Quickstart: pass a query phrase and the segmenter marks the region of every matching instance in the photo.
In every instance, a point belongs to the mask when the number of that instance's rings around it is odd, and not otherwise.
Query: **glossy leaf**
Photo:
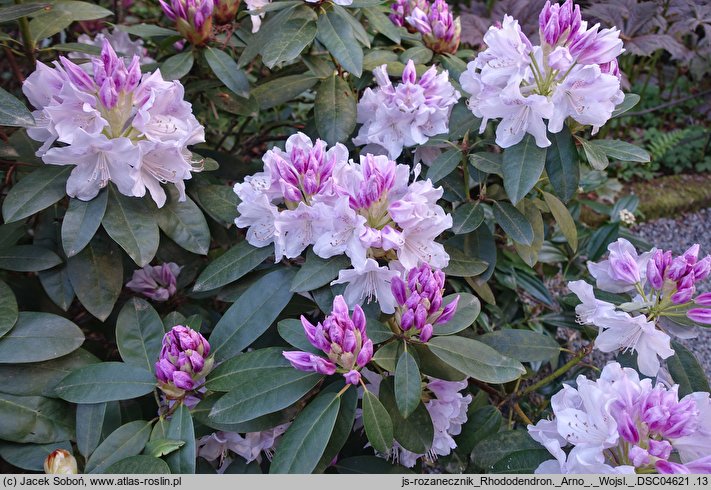
[[[23,127],[30,127],[35,125],[34,117],[23,103],[4,89],[0,88],[0,126]]]
[[[111,238],[123,248],[140,268],[146,265],[154,258],[159,242],[159,232],[155,217],[145,200],[125,196],[119,193],[114,186],[110,185],[108,189],[108,205],[102,221],[103,226]]]
[[[456,452],[463,454],[469,454],[478,443],[487,437],[498,432],[503,420],[501,413],[496,407],[488,405],[476,409],[469,413],[466,423],[462,425],[461,433],[454,438],[457,444]]]
[[[564,125],[560,132],[553,134],[549,133],[548,136],[552,143],[547,149],[546,155],[545,168],[552,186],[556,194],[563,202],[567,202],[574,197],[577,192],[580,178],[579,165],[579,157],[572,137],[568,128]]]
[[[398,409],[393,389],[393,383],[391,378],[385,378],[380,385],[379,399],[392,419],[394,437],[400,445],[406,449],[415,453],[422,454],[426,453],[431,446],[434,436],[434,429],[430,415],[422,402],[417,407],[407,418],[402,417]]]
[[[237,95],[245,98],[249,96],[249,83],[247,77],[230,55],[221,50],[210,47],[208,47],[203,51],[205,59],[215,75],[226,87]]]
[[[356,99],[348,83],[342,78],[334,73],[320,83],[317,89],[314,107],[315,124],[320,136],[330,145],[346,141],[356,127]]]
[[[21,469],[40,472],[44,472],[44,461],[49,454],[58,449],[63,449],[72,452],[72,446],[70,441],[62,441],[46,444],[35,444],[31,443],[25,444],[21,444],[6,442],[0,442],[0,456],[8,463]]]
[[[135,455],[120,460],[112,464],[102,472],[106,474],[129,474],[133,475],[142,474],[171,474],[168,464],[160,458],[146,455]]]
[[[152,391],[156,383],[153,373],[145,369],[120,362],[104,362],[79,368],[63,379],[55,388],[56,395],[65,400],[75,403],[97,403],[116,400],[124,400],[139,397]]]
[[[279,322],[277,326],[280,336],[291,345],[302,351],[319,354],[322,352],[310,343],[305,335],[304,329],[300,320],[294,319],[287,319]],[[369,328],[368,334],[370,338],[371,333]]]
[[[577,137],[576,138],[581,144],[590,166],[596,170],[604,170],[609,165],[609,161],[604,150],[581,138]]]
[[[519,451],[534,450],[542,448],[542,446],[531,438],[527,431],[523,430],[516,430],[512,431],[502,431],[494,434],[478,443],[475,447],[471,454],[473,462],[481,468],[486,469],[492,466],[509,454]]]
[[[319,258],[310,248],[306,254],[306,261],[295,276],[291,284],[291,291],[296,292],[304,292],[311,291],[328,284],[338,276],[339,271],[350,267],[350,259],[344,255],[340,255],[327,259]]]
[[[447,275],[457,277],[470,277],[477,276],[485,272],[488,267],[487,263],[479,259],[469,255],[456,248],[446,247],[446,250],[449,255],[449,264],[442,271]]]
[[[90,201],[84,201],[74,198],[69,200],[69,205],[62,222],[62,228],[61,232],[63,249],[67,257],[72,257],[82,251],[95,235],[100,225],[106,210],[108,198],[108,191],[102,191],[95,198]]]
[[[578,243],[577,228],[575,222],[567,208],[558,198],[546,192],[543,192],[544,199],[555,219],[563,234],[566,238],[573,251],[577,251]]]
[[[316,24],[310,16],[306,17],[293,18],[281,25],[278,31],[272,32],[267,43],[261,48],[262,60],[268,68],[273,68],[278,64],[291,61],[298,57],[306,47],[310,45],[316,36],[317,29]]]
[[[422,389],[421,386],[421,377],[417,363],[412,355],[405,350],[401,355],[396,366],[394,378],[395,394],[396,403],[402,416],[406,419],[416,408],[420,402]]]
[[[469,155],[469,162],[477,169],[488,174],[495,174],[503,177],[503,159],[501,154],[485,152],[481,152],[479,153],[473,153]]]
[[[177,190],[169,190],[168,199],[165,205],[156,212],[156,220],[159,227],[165,234],[184,249],[195,254],[206,255],[209,249],[211,238],[207,222],[200,208],[187,195],[184,201],[179,201]]]
[[[434,335],[450,335],[461,331],[471,326],[479,315],[481,308],[480,300],[474,295],[467,293],[451,294],[443,298],[443,306],[446,306],[459,295],[459,301],[454,316],[447,322],[443,324],[434,325]]]
[[[340,405],[332,433],[328,443],[313,473],[323,473],[328,469],[335,458],[337,458],[353,431],[358,403],[359,396],[356,388],[352,386],[348,386],[340,397]],[[328,392],[337,393],[346,387],[345,380],[341,379],[328,385],[321,392],[323,393]]]
[[[278,372],[279,369],[294,369],[289,362],[281,353],[285,350],[281,347],[270,347],[263,349],[259,349],[236,356],[222,363],[218,366],[208,375],[206,385],[208,389],[212,391],[225,392],[230,391],[244,384],[244,380],[253,376],[257,375],[262,371],[273,371]]]
[[[291,269],[280,268],[267,274],[252,284],[224,314],[215,327],[210,337],[210,342],[217,360],[223,360],[232,357],[247,347],[263,333],[279,315],[283,309],[290,301],[293,293],[282,284],[292,282],[295,272]]]
[[[427,172],[427,178],[431,180],[434,185],[437,182],[448,175],[456,169],[462,158],[462,153],[458,150],[449,150],[436,157],[430,166]]]
[[[386,453],[392,448],[393,438],[393,425],[390,416],[378,398],[368,390],[363,395],[363,420],[366,433],[368,440],[375,449],[382,453]]]
[[[161,74],[164,80],[178,80],[190,72],[194,63],[194,56],[192,50],[187,50],[172,56],[164,60],[160,67]]]
[[[439,336],[430,340],[428,344],[430,350],[443,361],[458,370],[478,380],[490,383],[503,383],[515,380],[525,374],[525,370],[519,362],[505,356],[483,343],[472,339],[456,336]]]
[[[78,298],[88,311],[102,321],[108,318],[121,291],[123,284],[123,270],[120,251],[116,245],[101,234],[97,234],[83,250],[76,255],[68,259],[67,268],[71,283]]]
[[[151,431],[151,426],[148,422],[141,420],[137,420],[123,425],[110,434],[96,449],[86,463],[85,473],[104,473],[111,465],[128,457],[138,455],[143,449],[148,441]]]
[[[172,474],[194,474],[196,461],[195,455],[197,450],[192,416],[189,409],[182,403],[172,417],[169,424],[167,432],[167,438],[184,441],[186,443],[176,451],[167,455],[166,460]]]
[[[251,245],[245,240],[233,247],[213,261],[205,268],[197,279],[193,290],[197,292],[213,290],[233,282],[252,270],[260,264],[274,252],[270,247],[257,248]]]
[[[483,207],[477,202],[467,202],[457,207],[453,214],[453,219],[452,232],[456,234],[466,234],[471,232],[478,228],[482,223],[485,217]]]
[[[6,23],[27,16],[40,10],[46,9],[51,5],[48,3],[29,3],[10,5],[0,8],[0,23]]]
[[[318,40],[326,47],[340,65],[347,71],[358,77],[362,76],[363,64],[363,53],[362,49],[355,39],[353,35],[352,27],[344,20],[334,12],[330,12],[325,15],[320,15],[317,24],[318,28],[317,35]]]
[[[520,143],[505,149],[503,156],[502,167],[504,183],[504,187],[508,196],[513,204],[517,204],[534,187],[541,175],[545,165],[546,153],[546,149],[537,146],[533,137],[527,134]]]
[[[1,250],[0,251],[0,269],[21,272],[31,272],[47,270],[63,262],[60,257],[50,250],[36,245],[17,245]]]
[[[84,340],[84,334],[74,323],[62,317],[48,313],[32,312],[20,312],[16,323],[12,330],[0,339],[0,363],[29,363],[54,359],[70,353],[80,347]]]
[[[703,368],[692,352],[678,342],[672,340],[672,347],[675,352],[673,356],[668,358],[666,362],[671,376],[674,382],[679,385],[679,396],[680,398],[694,392],[710,392],[709,383]]]
[[[116,322],[116,342],[123,361],[127,363],[153,372],[155,363],[158,359],[160,353],[164,331],[163,323],[159,315],[147,301],[139,298],[131,298],[121,309]]]
[[[650,156],[647,151],[632,144],[619,140],[593,140],[588,143],[605,153],[607,157],[622,161],[632,162],[647,163],[650,161]]]
[[[372,7],[363,8],[363,11],[368,21],[370,28],[388,38],[396,44],[400,44],[401,38],[400,34],[397,28],[388,17],[376,8]]]
[[[513,359],[523,362],[547,361],[553,358],[560,352],[560,346],[552,337],[528,330],[508,329],[487,333],[478,337],[477,340],[486,344],[502,354]]]
[[[7,284],[0,280],[0,338],[13,328],[18,319],[18,306],[13,292]]]
[[[531,245],[534,237],[532,226],[521,212],[508,202],[504,201],[495,201],[493,207],[494,218],[501,227],[513,241],[527,245]]]
[[[300,95],[315,85],[320,80],[315,75],[307,74],[290,75],[274,79],[264,83],[252,89],[252,93],[262,110],[271,108],[291,100]]]
[[[167,427],[163,428],[156,425],[153,430],[151,436],[151,440],[146,445],[144,451],[145,454],[155,457],[159,457],[164,456],[173,452],[185,445],[185,441],[174,439],[159,438],[153,439],[160,431],[164,431],[163,435],[167,436],[168,431]],[[170,422],[164,421],[167,425]]]
[[[224,226],[231,226],[234,222],[237,213],[236,208],[238,204],[238,199],[231,187],[224,185],[206,184],[202,184],[197,187],[197,199],[199,199],[199,203],[203,210],[214,219]]]

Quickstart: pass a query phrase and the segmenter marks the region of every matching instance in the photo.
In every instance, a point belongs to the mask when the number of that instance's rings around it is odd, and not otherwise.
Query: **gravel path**
[[[689,247],[695,243],[699,243],[701,247],[701,255],[711,254],[711,208],[694,213],[687,214],[675,220],[663,218],[638,225],[632,230],[640,237],[658,248],[670,249],[676,254],[682,253]],[[708,378],[711,379],[711,328],[701,328],[698,338],[681,342],[694,353],[699,361],[703,366]],[[711,291],[711,277],[696,287],[699,292]]]

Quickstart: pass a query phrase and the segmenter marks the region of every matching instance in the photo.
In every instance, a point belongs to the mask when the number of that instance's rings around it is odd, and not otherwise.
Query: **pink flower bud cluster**
[[[185,101],[183,86],[177,81],[164,81],[159,70],[141,75],[138,56],[134,56],[128,65],[118,57],[108,41],[104,40],[101,56],[92,58],[92,75],[64,57],[51,68],[41,63],[23,84],[23,92],[36,109],[33,113],[37,125],[26,130],[31,139],[44,142],[38,153],[45,163],[55,165],[75,165],[67,182],[67,195],[83,200],[92,200],[111,180],[117,187],[119,192],[128,196],[142,197],[148,191],[159,207],[164,206],[166,195],[161,183],[172,183],[177,187],[181,201],[185,199],[185,180],[191,179],[191,172],[200,170],[186,146],[204,142],[204,130],[192,113],[191,104]],[[56,141],[65,146],[50,148]]]
[[[430,180],[409,182],[409,166],[397,164],[385,156],[362,155],[359,164],[349,160],[346,148],[340,143],[329,149],[322,140],[311,141],[305,134],[299,133],[288,138],[284,151],[274,147],[263,156],[264,170],[248,177],[233,188],[241,200],[235,222],[239,228],[247,228],[247,241],[258,248],[274,243],[276,260],[298,257],[310,244],[318,257],[327,258],[346,253],[354,269],[342,270],[336,283],[348,283],[344,295],[350,306],[375,298],[384,312],[394,313],[394,299],[390,290],[390,281],[393,276],[424,263],[440,268],[447,267],[449,256],[435,238],[452,225],[452,218],[436,203],[444,191],[440,188],[434,188]],[[377,260],[387,261],[388,265],[381,265]]]
[[[192,44],[199,46],[204,44],[210,39],[212,31],[212,24],[214,5],[213,0],[158,0],[166,16],[175,22],[176,28],[184,38]]]
[[[214,359],[210,356],[210,346],[207,340],[199,333],[186,326],[177,325],[173,327],[170,332],[166,333],[163,339],[159,360],[155,364],[155,369],[160,389],[170,398],[181,398],[188,392],[198,388],[202,381],[212,369],[214,364]]]
[[[146,265],[141,269],[134,271],[131,280],[126,283],[126,287],[155,301],[166,301],[177,292],[177,277],[180,273],[181,267],[174,263],[165,263],[157,266]]]
[[[625,99],[620,89],[620,74],[616,59],[623,49],[617,28],[599,30],[599,24],[589,28],[587,22],[581,19],[579,7],[569,0],[561,5],[546,3],[539,18],[541,44],[534,46],[522,32],[518,21],[506,15],[501,25],[490,27],[484,38],[485,48],[467,68],[460,78],[461,87],[471,96],[468,103],[475,116],[482,118],[480,132],[484,131],[490,119],[500,119],[496,132],[496,143],[505,149],[521,141],[526,133],[531,134],[540,148],[551,145],[546,132],[559,133],[568,117],[580,124],[593,126],[593,134],[610,119],[616,106]]]
[[[416,336],[422,342],[426,342],[432,337],[434,326],[448,322],[454,316],[459,299],[459,295],[446,306],[442,304],[445,281],[445,274],[440,270],[433,270],[428,264],[422,264],[417,268],[411,269],[406,276],[407,282],[397,276],[392,278],[391,287],[393,295],[398,305],[395,314],[395,321],[401,330],[407,335]]]
[[[356,385],[360,383],[361,376],[359,370],[364,367],[371,359],[373,355],[373,343],[366,335],[366,317],[360,306],[355,306],[352,317],[349,314],[348,306],[343,297],[339,295],[334,299],[332,312],[323,322],[314,326],[305,316],[301,315],[301,322],[309,342],[327,355],[328,359],[307,352],[295,351],[287,351],[283,352],[284,357],[289,360],[295,368],[304,371],[311,371],[327,375],[331,375],[338,371],[342,373],[347,383]]]
[[[650,379],[641,379],[634,370],[610,362],[603,370],[598,381],[592,381],[581,375],[576,379],[577,389],[567,385],[550,400],[554,416],[553,420],[542,420],[528,427],[531,437],[542,444],[556,458],[542,463],[535,473],[645,473],[649,472],[668,473],[711,473],[711,403],[708,392],[696,392],[679,399],[678,385],[668,388],[661,384],[653,385]],[[563,450],[568,446],[573,447],[568,451]]]
[[[600,327],[600,333],[595,341],[595,347],[604,352],[611,352],[630,349],[637,353],[639,370],[645,375],[656,376],[660,366],[658,357],[665,359],[674,354],[670,342],[670,334],[685,338],[695,337],[695,328],[678,319],[685,316],[694,323],[711,324],[711,298],[711,294],[705,293],[694,298],[696,282],[705,279],[711,269],[711,256],[698,260],[699,246],[695,245],[675,259],[670,251],[652,250],[639,255],[633,245],[627,240],[621,238],[608,246],[609,258],[596,263],[588,262],[588,269],[596,281],[597,288],[610,293],[627,295],[630,300],[617,304],[597,299],[592,286],[584,281],[569,282],[569,287],[582,302],[576,309],[579,322]]]
[[[425,45],[436,53],[455,53],[459,46],[461,34],[461,26],[459,16],[455,19],[448,5],[445,0],[435,0],[431,2],[427,0],[396,0],[391,6],[390,20],[399,27],[405,27],[412,33],[418,32],[422,34],[422,38]]]
[[[366,88],[358,104],[357,111],[357,122],[362,124],[358,134],[352,141],[357,145],[374,144],[379,145],[386,149],[390,157],[394,159],[401,155],[403,147],[410,147],[426,144],[430,137],[448,132],[448,124],[452,109],[461,96],[451,84],[446,70],[439,74],[434,66],[428,69],[418,81],[414,62],[409,60],[403,72],[401,83],[394,86],[388,77],[386,64],[373,70],[378,87],[374,89]]]

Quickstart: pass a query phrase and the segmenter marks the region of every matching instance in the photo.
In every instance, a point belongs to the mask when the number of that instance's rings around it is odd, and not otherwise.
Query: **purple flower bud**
[[[444,308],[441,315],[439,317],[436,322],[436,324],[442,324],[447,322],[452,319],[456,311],[457,306],[460,298],[460,296],[458,296]]]
[[[414,316],[414,324],[416,329],[421,330],[424,326],[427,319],[427,311],[421,303],[416,309]]]
[[[171,380],[173,385],[180,389],[188,391],[193,389],[196,385],[190,374],[186,372],[182,371],[175,371]]]
[[[158,301],[166,301],[177,292],[177,277],[180,273],[181,267],[174,263],[165,263],[158,266],[146,266],[141,269],[134,271],[131,281],[126,283],[126,287],[151,299]]]
[[[614,418],[618,424],[618,430],[621,436],[628,442],[635,444],[639,442],[640,438],[639,433],[634,420],[626,410],[624,410]]]
[[[691,308],[687,313],[687,317],[693,321],[700,324],[711,324],[711,309],[705,308]]]
[[[407,63],[402,75],[402,81],[405,83],[416,83],[417,76],[414,62],[410,59]]]
[[[607,63],[616,59],[619,54],[623,51],[623,44],[619,37],[620,32],[617,28],[599,30],[599,23],[587,30],[587,22],[582,22],[579,30],[568,39],[570,52],[577,63],[582,65],[601,64]]]
[[[205,376],[211,371],[213,364],[213,359],[208,357],[210,352],[210,346],[206,339],[199,333],[187,327],[179,325],[174,327],[164,335],[160,357],[155,366],[155,371],[160,387],[169,397],[178,398],[184,395],[184,391],[193,390]]]
[[[361,375],[359,371],[355,370],[351,370],[343,375],[346,381],[346,383],[354,385],[358,385],[359,384],[361,379]]]
[[[689,302],[693,296],[695,290],[694,286],[689,288],[680,289],[670,297],[674,304],[683,304]]]
[[[433,327],[432,325],[428,323],[421,330],[419,336],[419,340],[424,343],[428,342],[428,340],[432,337],[433,333]]]
[[[111,78],[107,78],[101,86],[99,90],[99,97],[102,103],[106,108],[111,109],[115,107],[118,102],[118,92],[114,82]]]
[[[414,323],[414,319],[415,315],[413,309],[408,309],[403,312],[401,319],[400,326],[402,330],[406,331],[412,328]]]
[[[391,285],[391,290],[396,300],[399,305],[403,305],[406,300],[406,284],[400,277],[396,276],[392,278]]]
[[[320,374],[331,375],[335,373],[336,367],[334,363],[318,356],[309,353],[298,351],[284,351],[283,355],[292,365],[296,369],[308,372],[316,372]]]
[[[548,0],[539,16],[539,26],[541,37],[548,44],[553,46],[559,43],[566,42],[570,35],[575,33],[579,30],[581,23],[581,17],[579,5],[574,6],[572,0],[566,0],[563,5],[555,4],[551,5]]]
[[[711,306],[711,292],[707,292],[701,294],[695,298],[694,302],[699,305],[704,306]]]
[[[615,279],[631,284],[639,283],[641,279],[639,269],[636,260],[629,252],[626,251],[621,254],[611,255],[610,260],[610,275]]]
[[[69,80],[81,90],[89,92],[93,92],[96,88],[95,83],[83,69],[68,59],[61,55],[59,58]]]
[[[667,274],[668,278],[674,281],[678,281],[689,272],[689,268],[686,260],[682,257],[676,257],[672,262],[668,269]]]
[[[652,287],[658,290],[662,288],[664,282],[663,271],[660,271],[655,258],[653,258],[647,262],[646,275],[647,279]],[[661,255],[662,253],[660,250],[655,253]]]
[[[356,305],[353,312],[352,321],[355,327],[361,334],[365,334],[366,322],[366,317],[362,308],[358,305]]]
[[[706,256],[701,260],[696,263],[693,268],[694,277],[696,281],[701,281],[707,278],[711,270],[711,256]]]
[[[653,439],[649,439],[649,453],[653,456],[664,459],[668,459],[671,454],[673,447],[669,442],[665,440],[659,441]]]
[[[694,244],[682,254],[683,258],[685,259],[688,264],[693,265],[697,262],[698,256],[700,249],[700,244]]]
[[[373,345],[372,340],[368,339],[363,345],[356,359],[356,364],[361,368],[365,366],[372,359],[373,353]]]

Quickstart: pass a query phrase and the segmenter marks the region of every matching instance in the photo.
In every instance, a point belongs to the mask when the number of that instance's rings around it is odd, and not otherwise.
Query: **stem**
[[[351,385],[350,384],[346,384],[346,386],[345,386],[340,390],[336,396],[339,397],[345,393]]]
[[[521,408],[518,403],[514,403],[513,408],[514,410],[524,422],[528,425],[534,425],[532,421],[528,418],[524,411]]]
[[[30,61],[33,66],[36,60],[34,52],[35,48],[34,42],[31,35],[29,24],[27,17],[21,17],[18,21],[19,23],[21,34],[23,41],[23,47],[27,56]],[[14,4],[18,5],[22,4],[22,0],[14,0]]]
[[[565,364],[549,375],[532,385],[526,388],[520,395],[523,396],[528,394],[547,384],[565,373],[571,368],[577,364],[592,351],[593,345],[591,342],[589,345],[584,348],[581,352]]]

